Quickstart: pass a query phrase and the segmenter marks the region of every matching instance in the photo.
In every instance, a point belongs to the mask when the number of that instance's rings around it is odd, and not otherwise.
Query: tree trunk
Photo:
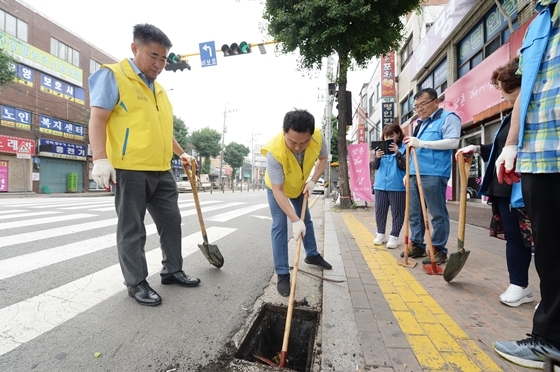
[[[348,152],[346,137],[346,125],[352,123],[346,123],[346,112],[352,109],[352,102],[346,102],[346,96],[347,74],[349,63],[348,53],[339,53],[339,80],[338,103],[338,151],[339,175],[340,209],[347,209],[352,206],[352,202],[350,198],[350,190],[348,168],[347,158]]]

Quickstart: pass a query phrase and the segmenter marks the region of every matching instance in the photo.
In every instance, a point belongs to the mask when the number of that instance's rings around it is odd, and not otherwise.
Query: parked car
[[[324,194],[325,186],[325,182],[323,178],[321,177],[316,183],[313,192],[315,194]]]

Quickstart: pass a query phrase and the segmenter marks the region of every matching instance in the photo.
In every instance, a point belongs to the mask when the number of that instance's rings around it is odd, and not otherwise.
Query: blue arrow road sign
[[[207,42],[199,43],[199,47],[201,60],[201,67],[217,66],[217,62],[215,46],[214,41]]]

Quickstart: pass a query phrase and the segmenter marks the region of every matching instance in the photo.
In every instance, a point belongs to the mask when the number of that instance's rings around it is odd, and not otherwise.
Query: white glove
[[[294,239],[298,239],[300,235],[303,237],[305,236],[306,231],[306,227],[304,223],[300,218],[298,221],[292,222],[292,227],[293,235]]]
[[[187,154],[188,153],[183,152],[180,156],[180,158],[183,164],[185,164],[189,166],[191,166],[192,160],[196,159],[192,156]],[[196,160],[195,163],[196,165]]]
[[[305,185],[303,192],[303,194],[307,193],[307,197],[310,197],[313,193],[314,188],[316,184],[313,180],[310,179]]]
[[[422,141],[415,137],[405,137],[404,142],[405,143],[407,147],[422,148],[424,145]]]
[[[501,153],[498,157],[495,164],[499,184],[505,181],[509,184],[513,182],[519,182],[519,173],[515,172],[515,167],[518,150],[517,145],[509,145],[504,147]]]
[[[468,145],[468,146],[458,149],[455,155],[455,159],[457,162],[459,153],[463,153],[463,155],[470,155],[478,153],[478,149],[477,146],[473,145]]]
[[[94,167],[93,165],[92,176],[95,182],[109,191],[111,184],[116,184],[116,171],[108,160],[109,159],[99,159],[93,161]]]

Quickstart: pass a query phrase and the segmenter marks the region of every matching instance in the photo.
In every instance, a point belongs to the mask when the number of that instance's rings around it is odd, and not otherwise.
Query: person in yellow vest
[[[186,275],[183,271],[181,217],[177,202],[178,194],[176,182],[171,172],[172,153],[179,155],[182,161],[189,164],[192,157],[186,154],[173,136],[173,119],[172,106],[163,88],[155,80],[166,65],[166,57],[172,45],[168,37],[157,27],[147,24],[138,24],[133,27],[133,41],[131,47],[133,58],[125,59],[117,63],[104,65],[89,77],[91,113],[89,123],[89,134],[94,166],[92,172],[93,179],[108,190],[114,184],[115,206],[118,218],[116,238],[119,261],[129,295],[142,305],[153,306],[161,304],[163,298],[151,288],[146,279],[149,274],[144,249],[146,238],[144,217],[147,209],[157,228],[160,238],[162,253],[161,283],[191,287],[199,285],[200,279]]]
[[[293,237],[297,239],[301,234],[306,256],[305,263],[317,266],[320,268],[329,270],[333,267],[318,253],[313,224],[307,207],[304,221],[300,220],[305,193],[308,198],[312,194],[316,183],[322,175],[326,167],[328,154],[324,138],[319,130],[315,130],[315,121],[313,116],[306,110],[295,109],[286,113],[283,123],[283,131],[276,136],[265,145],[261,151],[267,160],[265,179],[268,201],[272,217],[271,238],[275,271],[278,277],[277,284],[277,290],[283,296],[288,296],[290,292],[290,281],[288,251],[288,229],[287,218],[292,222]],[[311,172],[314,167],[314,174],[309,178]]]

